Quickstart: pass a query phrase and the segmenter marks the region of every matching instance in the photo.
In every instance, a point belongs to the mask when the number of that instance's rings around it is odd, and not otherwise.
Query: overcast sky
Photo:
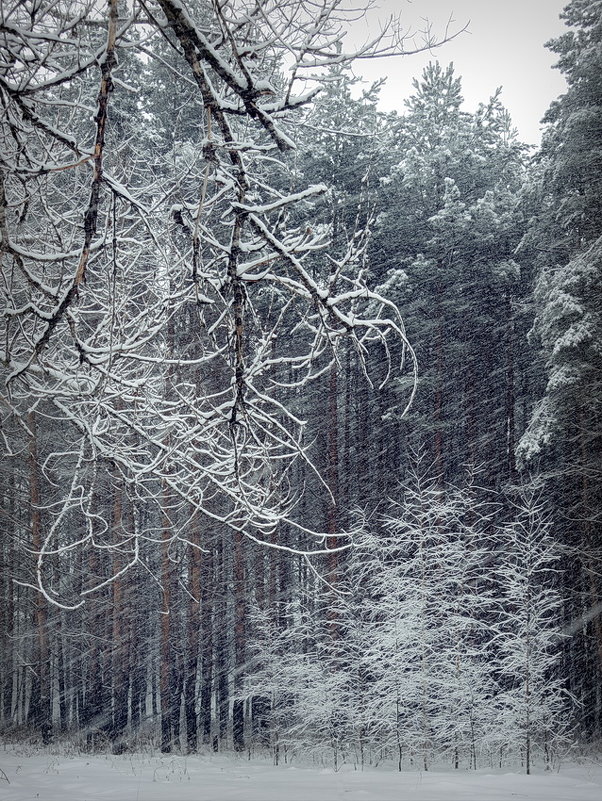
[[[558,57],[543,46],[545,42],[567,30],[559,15],[569,0],[377,0],[378,9],[370,12],[368,18],[354,25],[352,40],[357,41],[378,32],[380,22],[392,14],[401,15],[402,26],[415,32],[424,27],[424,18],[429,18],[435,35],[443,36],[448,21],[452,18],[451,30],[459,30],[469,22],[468,32],[460,34],[455,40],[431,52],[404,57],[362,61],[356,71],[371,81],[387,75],[387,85],[381,92],[381,109],[404,111],[403,99],[412,93],[412,78],[418,77],[429,60],[438,59],[444,66],[453,61],[457,75],[461,76],[466,110],[473,111],[480,102],[486,102],[498,86],[503,86],[502,101],[509,110],[522,140],[536,145],[540,140],[540,121],[551,101],[565,90],[566,84],[558,70],[552,68]]]

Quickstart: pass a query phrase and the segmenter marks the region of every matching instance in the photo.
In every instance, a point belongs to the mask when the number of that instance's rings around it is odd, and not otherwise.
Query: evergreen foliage
[[[572,570],[567,576],[565,613],[568,623],[583,615],[586,628],[567,644],[567,659],[580,666],[571,685],[583,704],[583,735],[598,741],[602,730],[602,699],[598,690],[602,674],[602,620],[599,611],[602,598],[599,512],[602,499],[602,424],[600,401],[602,396],[601,325],[602,236],[600,207],[602,134],[600,120],[602,76],[602,4],[578,0],[567,5],[562,17],[574,29],[548,44],[559,57],[558,66],[567,78],[568,90],[552,105],[545,119],[550,123],[542,145],[534,195],[540,211],[532,218],[524,248],[538,266],[534,293],[536,314],[530,336],[534,346],[539,347],[545,382],[518,451],[526,465],[537,465],[548,478],[548,490],[556,515],[556,537],[570,550]],[[584,683],[579,676],[588,675]]]

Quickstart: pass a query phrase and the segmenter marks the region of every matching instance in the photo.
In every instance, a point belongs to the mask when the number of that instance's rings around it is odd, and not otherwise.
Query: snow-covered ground
[[[338,771],[285,765],[276,767],[265,761],[222,756],[178,756],[131,754],[121,756],[95,755],[57,755],[51,751],[42,752],[19,746],[0,747],[0,767],[6,778],[0,772],[0,801],[98,801],[105,799],[120,801],[520,801],[602,801],[602,766],[598,764],[565,766],[559,773],[539,773],[529,776],[513,773],[443,771],[398,773],[392,770]]]

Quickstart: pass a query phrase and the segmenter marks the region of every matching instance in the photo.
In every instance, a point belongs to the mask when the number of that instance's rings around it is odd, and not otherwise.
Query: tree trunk
[[[217,721],[217,735],[214,739],[213,744],[214,751],[225,748],[227,744],[230,696],[228,671],[229,665],[228,618],[228,606],[226,597],[229,581],[229,567],[223,541],[220,537],[217,547],[217,569],[218,573],[215,636],[215,682]]]
[[[243,534],[237,530],[234,536],[234,563],[233,570],[234,592],[234,649],[235,653],[234,676],[234,688],[235,698],[233,702],[232,716],[233,730],[233,746],[236,751],[243,751],[245,746],[244,727],[244,700],[240,697],[242,693],[246,650],[246,605],[245,594],[246,590]]]
[[[202,639],[201,646],[201,659],[199,723],[204,744],[210,744],[212,731],[212,704],[214,669],[214,630],[213,617],[216,587],[215,574],[215,562],[214,543],[211,541],[203,557],[201,567],[201,586],[200,590]]]
[[[126,650],[127,614],[124,582],[121,576],[112,582],[112,627],[111,650],[112,700],[112,724],[109,732],[112,745],[113,753],[121,753],[123,749],[123,736],[127,725],[128,709],[129,679],[127,667],[128,663]],[[123,538],[123,498],[122,489],[119,485],[117,476],[114,476],[112,531],[112,574],[117,575],[124,565],[125,560],[121,551],[120,542]]]
[[[173,708],[174,702],[172,680],[171,625],[172,604],[171,591],[171,565],[169,557],[170,533],[170,522],[167,514],[164,510],[163,525],[163,538],[161,554],[161,579],[163,598],[160,622],[160,686],[161,708],[161,753],[171,753],[173,734],[172,728]]]
[[[30,720],[40,732],[44,743],[50,742],[52,735],[52,720],[50,676],[50,659],[48,623],[48,609],[47,602],[41,594],[37,594],[34,603],[34,622],[36,635],[34,649],[35,672],[30,703]],[[28,414],[28,423],[31,433],[29,449],[30,503],[32,548],[36,558],[42,547],[42,536],[41,501],[38,466],[36,419],[34,411]]]
[[[511,298],[507,296],[506,305],[508,318],[506,344],[506,382],[505,405],[506,435],[507,474],[506,479],[512,481],[516,476],[516,434],[515,411],[515,374],[514,357],[515,329]]]
[[[187,752],[192,753],[196,752],[198,744],[197,736],[198,722],[196,707],[197,695],[196,691],[199,655],[199,647],[201,616],[201,553],[199,548],[190,546],[189,551],[189,589],[192,597],[189,602],[187,626],[187,634],[184,652],[185,669],[184,684],[184,700],[186,724]],[[198,516],[195,516],[193,527],[193,536],[196,544],[200,545],[200,536]]]
[[[6,729],[12,721],[14,677],[14,663],[12,638],[14,630],[14,591],[11,572],[14,564],[13,545],[15,533],[10,522],[16,512],[14,508],[16,502],[14,473],[10,472],[8,482],[8,491],[6,501],[6,517],[3,516],[2,523],[8,533],[3,539],[2,544],[0,571],[0,585],[1,589],[0,600],[0,674],[2,701],[0,713],[3,726]]]
[[[330,370],[328,393],[328,418],[327,441],[328,465],[328,485],[332,497],[329,501],[327,520],[327,549],[335,549],[340,545],[340,541],[336,535],[339,531],[338,505],[339,501],[339,475],[338,426],[338,385],[337,364],[333,363]],[[327,568],[328,582],[333,588],[337,587],[339,576],[339,551],[333,550],[327,555]],[[334,603],[330,603],[327,610],[330,631],[333,641],[337,640],[339,636],[338,616]]]

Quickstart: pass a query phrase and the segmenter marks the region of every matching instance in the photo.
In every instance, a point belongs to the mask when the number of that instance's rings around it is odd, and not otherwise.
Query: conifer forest
[[[152,743],[164,753],[237,752],[271,755],[277,764],[297,755],[324,764],[479,767],[552,765],[574,749],[597,749],[602,738],[602,0],[570,0],[562,15],[566,32],[547,43],[568,86],[547,111],[541,148],[523,145],[498,91],[467,112],[460,76],[446,59],[445,41],[423,40],[433,56],[398,113],[379,110],[379,85],[359,82],[353,66],[380,55],[410,59],[417,46],[394,21],[374,40],[351,48],[344,33],[364,8],[338,0],[2,0],[0,18],[0,291],[2,296],[0,418],[0,735],[120,754]]]

